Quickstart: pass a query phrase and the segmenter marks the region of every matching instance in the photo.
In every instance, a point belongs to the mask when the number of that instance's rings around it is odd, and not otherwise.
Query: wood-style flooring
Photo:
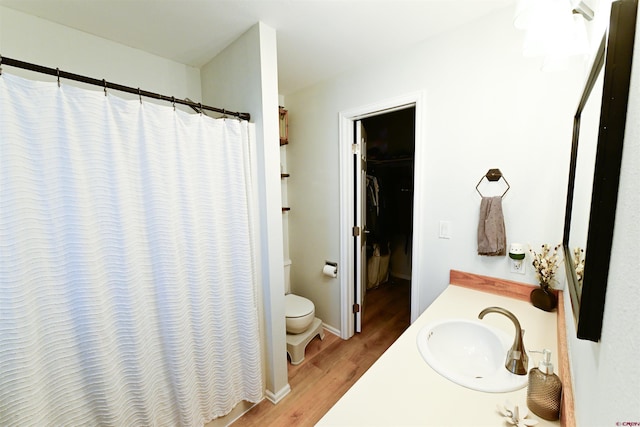
[[[232,427],[255,426],[265,427],[296,426],[313,426],[319,420],[402,333],[410,325],[410,281],[393,279],[375,289],[367,291],[363,319],[363,332],[346,341],[330,333],[326,333],[323,341],[316,337],[307,347],[304,361],[296,366],[288,364],[289,381],[292,391],[276,405],[265,399],[233,423]]]

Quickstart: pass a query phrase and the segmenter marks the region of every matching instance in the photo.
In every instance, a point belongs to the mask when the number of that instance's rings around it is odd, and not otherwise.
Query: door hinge
[[[355,225],[352,229],[352,234],[355,238],[356,237],[360,235],[360,227],[356,226]]]
[[[354,304],[353,307],[353,311],[354,315],[355,313],[359,313],[360,311],[360,305],[358,304]]]
[[[352,146],[352,154],[358,154],[360,150],[359,148],[359,144],[353,143]]]

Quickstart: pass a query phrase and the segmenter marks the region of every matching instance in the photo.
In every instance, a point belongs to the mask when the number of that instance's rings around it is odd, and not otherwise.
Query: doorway
[[[415,321],[419,313],[419,287],[416,280],[420,275],[420,263],[413,263],[413,259],[418,259],[422,250],[421,239],[412,238],[421,234],[421,221],[417,220],[422,214],[421,192],[424,185],[421,181],[424,153],[421,131],[423,104],[423,93],[416,93],[381,102],[354,110],[340,113],[340,191],[341,209],[340,222],[341,270],[340,281],[341,303],[341,337],[346,340],[355,334],[358,316],[358,310],[367,309],[361,306],[367,283],[366,274],[368,259],[378,253],[388,255],[389,265],[387,272],[373,269],[385,280],[374,280],[370,286],[374,288],[394,277],[410,281],[411,295],[411,322]],[[367,154],[371,157],[372,167],[380,181],[384,179],[394,205],[401,204],[404,208],[382,211],[394,225],[385,229],[376,228],[377,240],[384,232],[388,237],[386,243],[377,242],[377,248],[372,244],[366,249],[366,227],[361,234],[357,218],[367,218],[363,209],[370,208],[363,203],[362,190],[366,188],[366,174],[361,174],[360,157],[366,160]],[[385,142],[385,134],[393,136],[393,120],[402,123],[401,117],[410,120],[401,125],[405,128],[403,138],[408,143]],[[363,148],[356,136],[359,128],[367,128],[370,150]],[[400,225],[393,221],[402,217]],[[398,193],[391,191],[395,187]],[[390,259],[393,255],[395,263]]]
[[[362,140],[367,141],[361,149],[365,151],[361,161],[362,175],[361,190],[364,194],[356,195],[356,203],[361,200],[363,213],[362,226],[363,235],[361,241],[362,273],[360,277],[361,311],[360,321],[356,320],[355,331],[360,332],[367,327],[365,319],[372,317],[363,315],[367,308],[367,296],[372,292],[382,292],[381,287],[391,300],[406,294],[405,289],[410,288],[412,260],[414,161],[415,155],[415,105],[410,107],[367,117],[360,120]],[[408,312],[410,304],[410,298],[406,303]]]
[[[415,146],[415,107],[409,108],[366,118],[361,120],[367,136],[366,155],[366,194],[365,203],[367,239],[367,289],[379,286],[391,276],[411,281],[411,248],[413,225],[413,193]],[[384,257],[376,262],[375,257]]]

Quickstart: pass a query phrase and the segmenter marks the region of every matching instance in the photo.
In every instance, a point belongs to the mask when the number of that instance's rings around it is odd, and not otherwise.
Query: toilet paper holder
[[[338,266],[337,262],[325,261],[325,265],[323,267],[323,274],[334,278],[337,277],[338,270]]]

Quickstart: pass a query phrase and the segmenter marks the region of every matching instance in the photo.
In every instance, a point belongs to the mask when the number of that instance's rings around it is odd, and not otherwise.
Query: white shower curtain
[[[34,82],[4,73],[0,80],[0,426],[92,425],[125,426],[199,425],[228,412],[242,399],[255,402],[263,398],[262,369],[257,306],[257,261],[254,254],[255,220],[251,172],[250,124],[233,119],[218,120],[146,102],[122,100],[115,95],[52,83]]]

